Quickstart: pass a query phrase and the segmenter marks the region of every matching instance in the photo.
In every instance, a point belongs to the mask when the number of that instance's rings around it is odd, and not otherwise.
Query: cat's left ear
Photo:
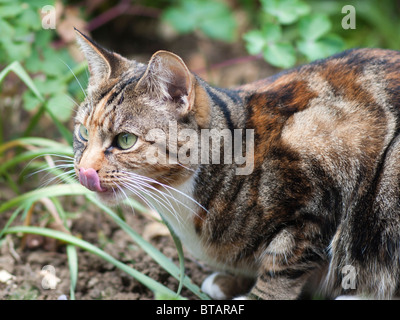
[[[89,82],[91,86],[99,84],[103,81],[113,78],[117,78],[128,66],[128,60],[116,53],[109,51],[97,44],[95,42],[75,28],[76,33],[77,37],[77,41],[88,62],[90,77]]]
[[[152,57],[144,74],[135,88],[145,90],[154,98],[160,100],[168,100],[175,103],[179,113],[183,114],[189,111],[193,105],[194,101],[194,77],[180,57],[168,51],[157,51]]]

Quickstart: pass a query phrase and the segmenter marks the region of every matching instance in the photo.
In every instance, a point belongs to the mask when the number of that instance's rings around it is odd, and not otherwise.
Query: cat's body
[[[167,190],[166,185],[177,188],[170,193],[177,201],[168,198],[174,210],[166,210],[166,204],[157,206],[193,255],[222,270],[255,279],[255,283],[247,297],[269,299],[294,299],[299,297],[310,277],[323,272],[322,282],[326,293],[330,298],[342,293],[366,294],[379,298],[392,298],[399,289],[400,271],[400,109],[400,52],[375,49],[352,50],[233,90],[213,88],[189,72],[181,60],[171,53],[157,52],[147,66],[129,61],[98,47],[80,35],[81,45],[88,59],[91,72],[89,96],[78,111],[74,146],[77,171],[83,184],[97,192],[102,199],[112,201],[118,189],[131,190],[148,183],[147,189]],[[157,127],[167,133],[170,121],[176,121],[178,130],[188,129],[200,133],[202,129],[254,129],[254,166],[249,174],[237,175],[237,164],[150,164],[144,155],[152,140],[148,138],[148,131]],[[124,132],[134,134],[137,141],[125,149],[114,139]],[[351,269],[355,287],[349,288],[342,284],[347,271]],[[167,157],[171,157],[172,151],[167,143]],[[80,131],[85,129],[88,136],[82,137]]]

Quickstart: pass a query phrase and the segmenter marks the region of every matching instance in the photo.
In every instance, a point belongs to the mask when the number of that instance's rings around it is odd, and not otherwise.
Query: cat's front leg
[[[312,294],[318,289],[323,271],[324,261],[321,255],[314,251],[305,249],[300,255],[292,254],[288,259],[273,255],[272,256],[267,254],[264,258],[259,270],[258,276],[254,285],[248,294],[244,296],[238,296],[234,299],[290,300],[299,299],[302,293]],[[306,291],[311,290],[311,292]]]
[[[256,282],[249,279],[240,277],[218,272],[213,273],[204,280],[201,289],[212,298],[218,300],[234,299],[235,300],[293,300],[298,298],[306,281],[307,281],[308,275],[298,276],[295,274],[272,273],[271,271],[267,271],[257,278]],[[244,293],[249,292],[247,295]]]
[[[278,272],[265,271],[258,277],[256,282],[248,295],[234,297],[238,300],[246,299],[257,300],[294,300],[299,298],[303,288],[309,277],[310,276],[299,270],[286,270]]]

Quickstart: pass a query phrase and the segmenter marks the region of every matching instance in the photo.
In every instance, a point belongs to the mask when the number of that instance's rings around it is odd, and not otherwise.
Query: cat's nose
[[[87,169],[81,168],[80,167],[79,174],[79,180],[81,184],[87,188],[92,191],[103,192],[107,191],[107,189],[102,188],[100,184],[100,180],[97,171],[92,168]]]

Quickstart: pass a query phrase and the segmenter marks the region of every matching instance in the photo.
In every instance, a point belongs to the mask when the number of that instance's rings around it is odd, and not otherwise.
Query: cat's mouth
[[[79,180],[81,184],[87,188],[92,191],[99,192],[106,192],[109,190],[101,186],[100,181],[98,174],[94,169],[90,168],[88,169],[80,168],[79,173]]]
[[[111,205],[119,204],[119,200],[114,189],[110,187],[106,187],[102,186],[99,175],[98,175],[97,171],[92,168],[86,169],[80,167],[78,174],[79,180],[82,185],[88,189],[97,193],[97,195],[102,202]]]

